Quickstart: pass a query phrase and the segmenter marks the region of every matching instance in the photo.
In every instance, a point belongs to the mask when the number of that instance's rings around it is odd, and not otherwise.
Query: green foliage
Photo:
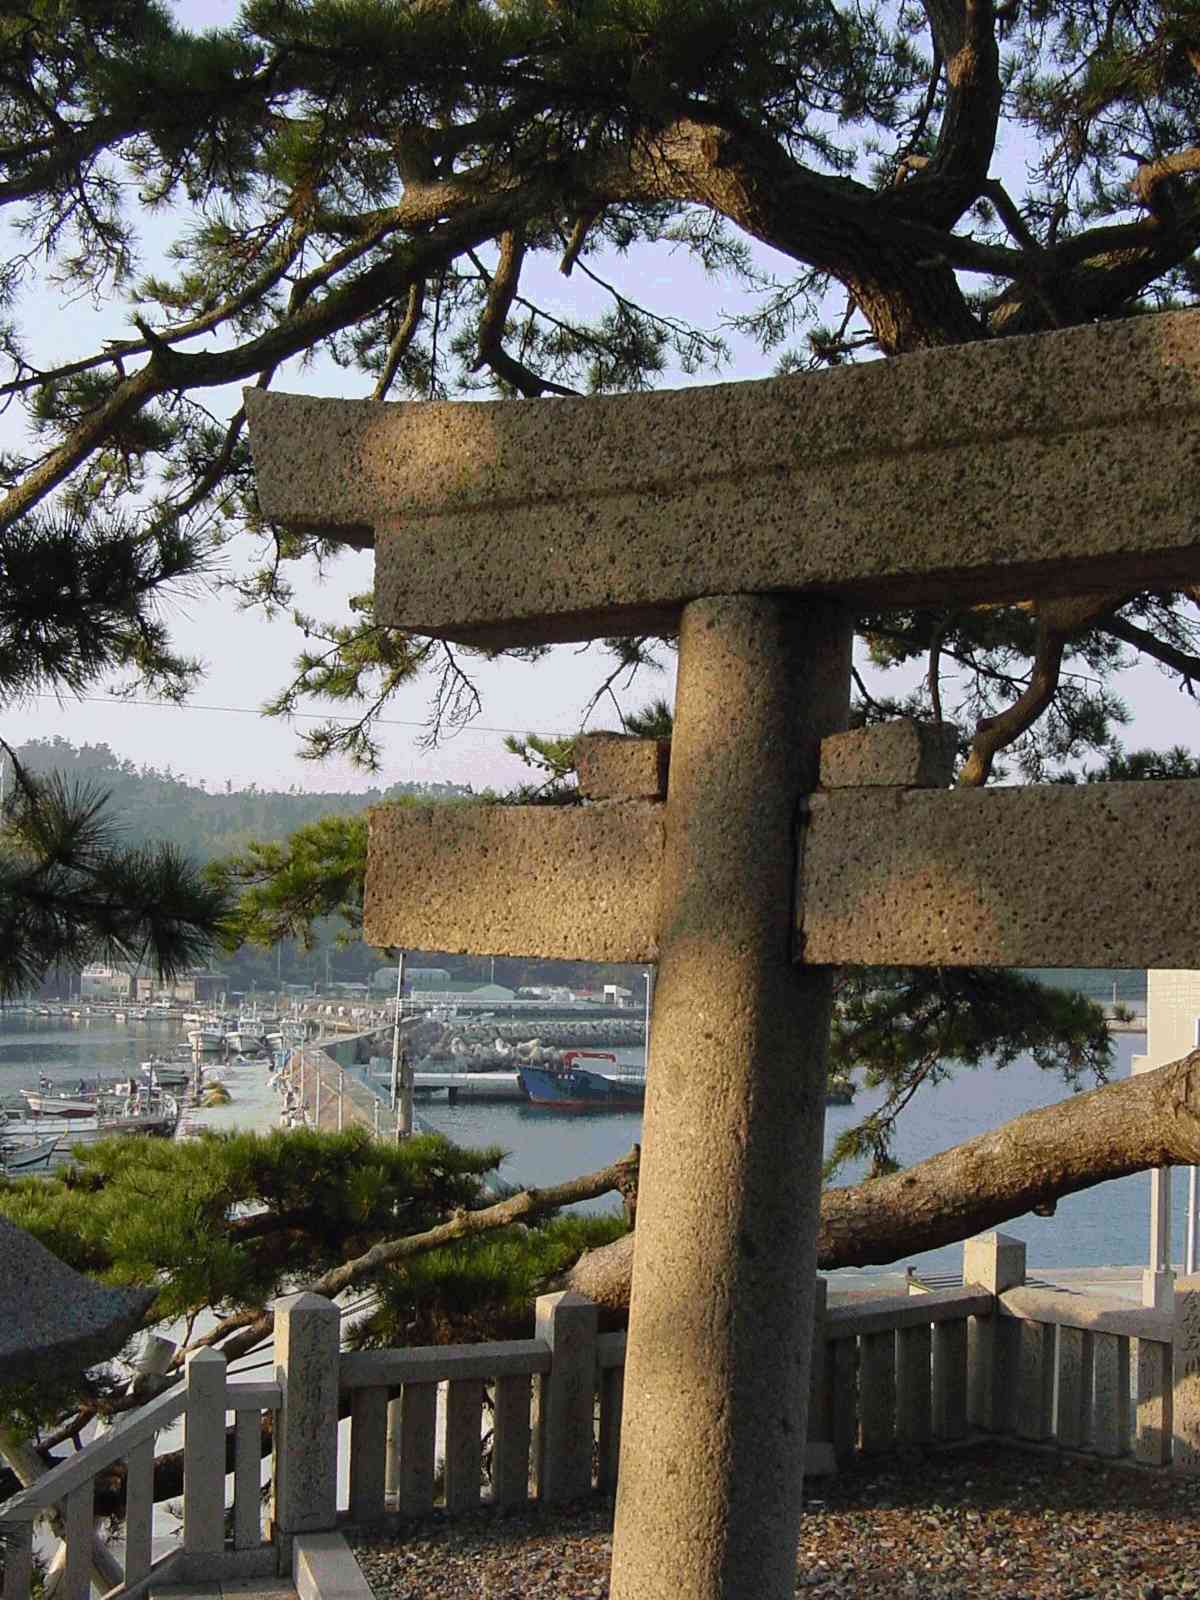
[[[1200,759],[1181,745],[1162,751],[1143,749],[1129,752],[1119,749],[1110,751],[1102,767],[1086,770],[1085,777],[1087,782],[1180,780],[1200,778]]]
[[[301,1129],[265,1134],[209,1134],[195,1141],[110,1140],[75,1148],[73,1164],[61,1176],[0,1182],[0,1213],[20,1224],[65,1261],[108,1282],[161,1285],[152,1320],[192,1316],[207,1306],[223,1311],[263,1306],[289,1283],[311,1277],[384,1237],[423,1231],[455,1210],[480,1203],[484,1176],[495,1171],[504,1153],[497,1149],[467,1150],[437,1135],[419,1135],[397,1146],[374,1140],[362,1129],[333,1134]]]
[[[636,736],[648,738],[669,738],[673,730],[673,709],[665,699],[658,698],[643,707],[638,711],[627,715],[625,721],[625,731]]]
[[[1043,1071],[1057,1071],[1072,1089],[1105,1081],[1112,1057],[1111,1039],[1100,1007],[1079,993],[1045,986],[1026,974],[987,968],[846,968],[839,979],[834,1014],[830,1072],[844,1076],[856,1071],[864,1087],[887,1089],[881,1107],[841,1134],[826,1161],[826,1175],[831,1178],[847,1161],[867,1161],[871,1176],[894,1170],[893,1143],[897,1119],[920,1088],[936,1086],[958,1069],[1003,1069],[1026,1055]]]
[[[576,804],[581,798],[574,779],[576,768],[574,738],[545,738],[531,733],[522,738],[511,735],[504,736],[504,747],[519,758],[537,775],[537,783],[519,786],[507,797],[512,804]]]
[[[6,529],[0,544],[0,705],[46,688],[80,694],[105,670],[133,668],[147,685],[180,697],[192,682],[199,667],[170,653],[165,626],[156,611],[156,596],[167,587],[183,589],[202,572],[202,550],[177,527],[163,526],[145,533],[123,517],[107,521],[67,509],[55,515],[25,517]]]
[[[287,937],[298,941],[306,951],[313,949],[318,921],[331,916],[339,917],[351,934],[361,935],[368,838],[367,819],[360,816],[329,816],[296,831],[286,842],[251,843],[242,854],[211,865],[210,877],[229,891],[240,890],[235,909],[226,926],[226,943],[231,950],[249,941],[270,949]]]
[[[16,766],[16,783],[0,822],[0,998],[29,992],[55,966],[81,967],[94,959],[149,965],[168,978],[201,963],[213,946],[217,929],[229,906],[223,889],[205,882],[173,845],[127,846],[106,795],[91,786],[32,776]]]
[[[354,1329],[354,1343],[359,1346],[459,1342],[529,1337],[533,1299],[587,1251],[611,1243],[628,1230],[621,1215],[585,1216],[570,1214],[539,1220],[535,1225],[514,1227],[422,1255],[380,1280],[378,1304]]]

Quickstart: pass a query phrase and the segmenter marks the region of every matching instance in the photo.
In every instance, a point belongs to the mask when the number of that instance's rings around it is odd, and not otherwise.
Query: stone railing
[[[136,1600],[150,1585],[288,1571],[295,1536],[337,1528],[340,1499],[354,1525],[427,1514],[439,1503],[447,1514],[571,1500],[617,1485],[626,1335],[599,1333],[597,1306],[572,1293],[539,1298],[533,1339],[496,1343],[353,1352],[342,1350],[342,1312],[328,1300],[302,1293],[276,1304],[275,1383],[227,1382],[223,1357],[207,1350],[190,1357],[184,1383],[131,1414],[0,1508],[4,1571],[0,1600],[30,1600],[34,1522],[54,1510],[66,1550],[63,1600],[87,1600],[95,1562],[112,1553],[96,1543],[94,1486],[115,1464],[126,1464],[125,1577],[96,1568],[96,1583],[109,1600]],[[965,1287],[826,1307],[826,1283],[819,1279],[807,1456],[809,1470],[824,1471],[896,1444],[937,1445],[978,1433],[1189,1471],[1200,1464],[1200,1279],[1181,1280],[1175,1316],[1121,1302],[1027,1285],[1021,1243],[989,1234],[964,1246]],[[152,1561],[155,1440],[182,1418],[185,1427],[182,1543]],[[262,1412],[274,1412],[269,1542],[262,1532]]]
[[[597,1306],[575,1294],[540,1298],[534,1339],[499,1343],[342,1354],[339,1386],[350,1398],[349,1509],[352,1522],[369,1522],[393,1510],[404,1516],[422,1516],[433,1508],[439,1487],[448,1513],[478,1510],[483,1498],[500,1509],[523,1505],[532,1495],[545,1504],[577,1499],[596,1489],[612,1492],[616,1482],[626,1335],[597,1333]],[[445,1394],[439,1430],[438,1387],[443,1383]]]
[[[822,1309],[819,1296],[809,1413],[810,1466],[821,1466],[821,1445],[831,1446],[833,1459],[838,1465],[898,1443],[923,1444],[964,1439],[968,1432],[970,1332],[975,1319],[991,1317],[995,1297],[984,1288],[972,1286],[905,1299],[896,1297]]]
[[[135,1599],[155,1584],[266,1575],[276,1569],[275,1549],[262,1535],[261,1414],[280,1410],[283,1391],[274,1383],[227,1382],[225,1358],[215,1351],[202,1350],[188,1360],[185,1382],[131,1413],[0,1507],[0,1536],[3,1540],[3,1600],[29,1600],[34,1578],[34,1524],[51,1513],[64,1548],[61,1600],[88,1600],[94,1575],[99,1589]],[[183,1526],[181,1543],[157,1560],[153,1559],[156,1440],[182,1418],[184,1425]],[[125,1471],[124,1574],[112,1584],[112,1549],[97,1540],[95,1494],[97,1478],[122,1465]],[[232,1500],[227,1509],[227,1415],[234,1414]]]
[[[1194,1377],[1200,1342],[1188,1329],[1200,1320],[1200,1280],[1180,1280],[1174,1315],[1109,1298],[1026,1284],[1024,1244],[996,1233],[966,1242],[962,1288],[819,1310],[810,1411],[810,1440],[828,1441],[837,1464],[900,1443],[946,1443],[981,1431],[1019,1443],[1048,1444],[1145,1465],[1193,1470],[1199,1465],[1192,1439],[1200,1436],[1200,1385]]]

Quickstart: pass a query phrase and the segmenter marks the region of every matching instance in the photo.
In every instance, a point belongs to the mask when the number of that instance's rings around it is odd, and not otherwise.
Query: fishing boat
[[[0,1172],[7,1175],[31,1170],[37,1167],[47,1164],[59,1145],[61,1136],[57,1134],[51,1137],[24,1143],[4,1138],[0,1128]]]
[[[248,1025],[244,1023],[239,1023],[238,1027],[225,1035],[225,1042],[228,1047],[236,1052],[243,1052],[265,1047],[265,1034],[254,1030]]]
[[[42,1090],[34,1091],[24,1089],[21,1093],[33,1117],[52,1117],[72,1119],[96,1117],[96,1098],[94,1093],[85,1093],[73,1095],[55,1094]]]
[[[186,1087],[191,1080],[192,1070],[187,1064],[158,1058],[152,1058],[140,1064],[140,1071],[152,1088],[174,1089]]]
[[[64,1117],[52,1110],[37,1114],[27,1122],[11,1121],[0,1130],[0,1141],[47,1140],[51,1135],[70,1144],[83,1143],[129,1134],[171,1135],[179,1118],[180,1104],[175,1096],[131,1084],[111,1086],[96,1095],[90,1104],[87,1116]],[[58,1118],[58,1126],[45,1127],[47,1118]],[[42,1097],[51,1104],[54,1097]]]
[[[636,1109],[644,1103],[645,1081],[639,1077],[613,1077],[575,1064],[579,1058],[604,1060],[616,1065],[616,1057],[612,1053],[569,1049],[563,1055],[561,1063],[548,1066],[521,1065],[517,1073],[518,1081],[532,1106],[563,1110],[615,1110]]]
[[[216,1052],[224,1048],[226,1036],[223,1026],[204,1026],[189,1029],[186,1035],[189,1044],[194,1052]]]

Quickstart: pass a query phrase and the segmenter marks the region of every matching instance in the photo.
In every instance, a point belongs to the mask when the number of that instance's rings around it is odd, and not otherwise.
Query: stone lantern
[[[67,1266],[23,1229],[0,1216],[0,1384],[43,1379],[72,1369],[81,1370],[114,1354],[138,1326],[156,1291],[149,1288],[109,1288]]]

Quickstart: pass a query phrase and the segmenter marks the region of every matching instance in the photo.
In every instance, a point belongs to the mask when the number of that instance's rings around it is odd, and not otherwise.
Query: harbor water
[[[641,1137],[641,1112],[563,1112],[508,1103],[449,1103],[424,1099],[416,1105],[421,1123],[465,1145],[499,1145],[506,1153],[500,1174],[511,1183],[545,1186],[594,1170],[624,1155]],[[123,1076],[152,1054],[164,1054],[183,1038],[180,1025],[160,1021],[122,1025],[101,1017],[74,1019],[0,1014],[0,1097],[5,1099],[45,1075],[58,1089],[72,1090],[80,1079]],[[961,1072],[936,1088],[919,1091],[898,1124],[897,1155],[906,1166],[1029,1111],[1064,1098],[1062,1081],[1024,1058],[1002,1071]],[[1147,1254],[1149,1175],[1138,1174],[1062,1200],[1053,1218],[1023,1217],[1005,1225],[1005,1231],[1025,1240],[1032,1268],[1143,1264]],[[267,1087],[264,1066],[232,1066],[224,1078],[233,1098],[230,1106],[203,1114],[202,1126],[270,1127],[278,1116],[278,1101]],[[882,1095],[859,1090],[854,1105],[827,1108],[826,1143],[879,1103]],[[955,1246],[906,1259],[931,1271],[955,1270],[961,1262],[961,1248]],[[1113,1077],[1128,1075],[1131,1054],[1144,1050],[1144,1035],[1115,1037]],[[1175,1261],[1182,1259],[1187,1174],[1175,1173]],[[633,1069],[642,1066],[641,1050],[619,1050],[617,1060]],[[838,1181],[854,1181],[860,1174],[849,1168]]]

